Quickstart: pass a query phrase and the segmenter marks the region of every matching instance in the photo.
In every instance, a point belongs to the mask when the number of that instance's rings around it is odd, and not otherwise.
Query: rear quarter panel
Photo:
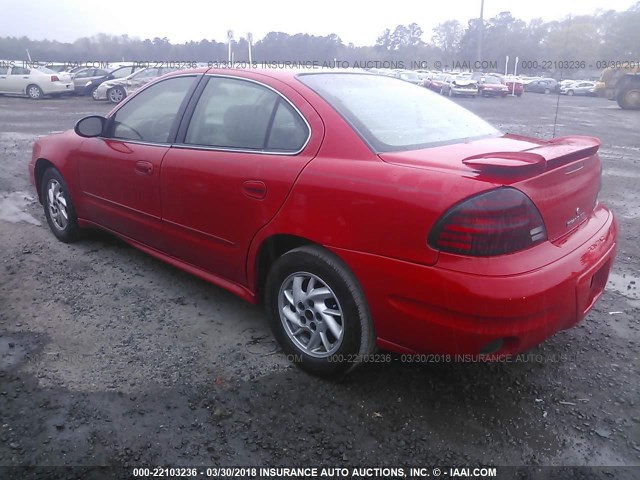
[[[438,253],[427,245],[427,237],[436,220],[451,206],[466,197],[491,188],[490,184],[447,172],[395,165],[384,162],[370,149],[343,118],[313,92],[309,90],[301,92],[321,116],[325,126],[325,138],[317,157],[308,164],[298,178],[290,194],[275,218],[257,234],[250,249],[248,267],[250,285],[255,285],[254,259],[262,242],[273,234],[288,234],[298,236],[328,247],[364,252],[432,266],[437,261]]]

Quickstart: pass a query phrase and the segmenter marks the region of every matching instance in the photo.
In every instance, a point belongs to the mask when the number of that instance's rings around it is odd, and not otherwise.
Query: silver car
[[[585,81],[577,81],[565,86],[561,86],[560,90],[560,94],[565,94],[570,96],[577,95],[595,96],[596,93],[595,88],[595,82]]]
[[[449,97],[458,96],[469,96],[475,98],[478,94],[478,85],[477,81],[467,76],[449,75],[445,80],[441,88],[440,93],[443,95],[448,95]]]
[[[65,94],[69,94],[73,92],[73,85],[70,74],[64,73],[56,72],[45,67],[30,67],[29,65],[11,62],[4,65],[0,65],[0,94],[7,94],[26,95],[33,99],[42,99],[45,95],[58,96]]]
[[[177,68],[153,67],[138,70],[134,73],[124,78],[111,80],[104,82],[93,92],[93,100],[108,100],[114,103],[119,103],[138,89],[155,79],[167,73],[177,70]]]

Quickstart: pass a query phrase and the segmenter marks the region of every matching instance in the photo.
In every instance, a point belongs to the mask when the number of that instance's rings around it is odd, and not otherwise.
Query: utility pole
[[[477,46],[477,60],[482,62],[483,46],[484,24],[483,14],[484,16],[484,0],[481,0],[481,5],[479,21],[478,41]]]
[[[247,35],[248,48],[249,58],[249,65],[252,66],[252,44],[253,36],[251,32],[248,32]]]
[[[232,49],[231,43],[233,39],[233,32],[232,30],[228,30],[227,34],[228,38],[228,61],[230,65],[232,62],[232,53],[231,49]]]

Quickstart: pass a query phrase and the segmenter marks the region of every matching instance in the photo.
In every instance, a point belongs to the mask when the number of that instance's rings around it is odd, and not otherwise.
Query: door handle
[[[264,182],[256,180],[248,180],[242,183],[242,187],[244,194],[252,198],[261,199],[265,199],[267,192],[267,188]]]
[[[143,161],[137,161],[135,165],[135,169],[136,173],[143,175],[151,175],[153,171],[153,166],[154,165],[149,162]]]
[[[29,79],[30,77],[28,76],[24,76],[21,78],[25,79]]]

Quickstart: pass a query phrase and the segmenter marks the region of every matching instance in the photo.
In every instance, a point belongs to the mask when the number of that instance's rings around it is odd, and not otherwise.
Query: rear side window
[[[195,80],[194,76],[168,78],[142,91],[119,109],[115,114],[112,121],[112,133],[111,137],[120,139],[146,142],[151,143],[166,143],[170,141],[170,135],[179,110]]]
[[[116,78],[123,78],[131,74],[133,69],[132,67],[124,67],[111,72],[115,79]]]
[[[256,83],[240,79],[211,77],[208,82],[196,106],[186,133],[185,143],[190,144],[225,149],[247,150],[277,152],[295,152],[301,150],[310,133],[306,124],[288,102],[272,90]]]
[[[13,67],[11,73],[11,75],[28,75],[30,74],[30,70],[23,67]]]

